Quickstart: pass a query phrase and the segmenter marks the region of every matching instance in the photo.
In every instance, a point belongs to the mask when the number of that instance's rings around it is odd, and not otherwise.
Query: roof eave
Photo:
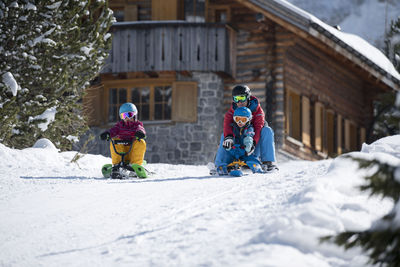
[[[387,85],[395,89],[400,90],[400,81],[372,61],[350,46],[335,36],[317,23],[311,22],[310,24],[309,33],[313,36],[329,46],[339,53],[363,68],[374,75],[377,79],[382,81]]]

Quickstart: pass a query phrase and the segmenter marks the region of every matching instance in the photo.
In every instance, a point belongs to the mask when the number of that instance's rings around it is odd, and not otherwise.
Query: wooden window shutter
[[[366,129],[363,127],[361,127],[360,132],[360,143],[361,145],[366,142]]]
[[[311,134],[310,115],[310,101],[308,97],[302,96],[302,140],[303,144],[309,147],[311,146]]]
[[[137,21],[138,19],[138,14],[137,5],[136,5],[129,4],[124,7],[124,21]]]
[[[323,147],[323,106],[321,103],[317,102],[315,105],[315,146],[316,150],[321,151],[322,151]]]
[[[198,93],[197,82],[173,82],[172,101],[172,120],[178,122],[197,122],[197,108]]]
[[[358,140],[357,131],[357,127],[354,123],[350,123],[350,147],[351,151],[355,151],[358,150]]]
[[[86,89],[86,93],[83,99],[83,111],[86,116],[87,116],[88,120],[88,125],[91,126],[99,126],[101,125],[103,121],[102,114],[103,106],[102,108],[103,94],[103,87],[101,86],[93,86]]]
[[[326,114],[327,132],[326,130],[327,146],[328,155],[335,155],[336,151],[335,144],[335,135],[336,137],[335,130],[335,115],[334,111],[330,110],[328,110]]]
[[[179,20],[183,19],[183,1],[181,0],[152,0],[152,20]]]
[[[346,152],[350,151],[351,146],[351,142],[350,125],[350,121],[346,119],[345,120],[344,128],[345,136],[345,148]]]
[[[287,131],[288,135],[292,137],[297,140],[301,141],[301,110],[300,95],[292,91],[288,91],[287,100]]]
[[[343,125],[342,121],[343,121],[342,117],[339,113],[337,116],[337,148],[337,152],[339,155],[343,153],[343,148],[342,150],[343,144],[343,137],[342,139],[343,133]]]

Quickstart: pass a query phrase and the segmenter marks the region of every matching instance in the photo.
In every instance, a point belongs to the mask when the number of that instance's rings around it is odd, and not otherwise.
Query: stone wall
[[[198,118],[196,123],[180,123],[170,122],[162,124],[144,123],[147,134],[147,148],[145,158],[149,163],[197,164],[204,164],[214,160],[215,155],[223,128],[223,80],[217,75],[213,73],[194,72],[190,80],[198,82]],[[110,157],[109,146],[108,142],[100,141],[98,135],[105,130],[93,127],[88,134],[95,134],[95,139],[88,144],[89,153],[98,154],[102,154]],[[187,76],[178,79],[181,80],[188,80]]]

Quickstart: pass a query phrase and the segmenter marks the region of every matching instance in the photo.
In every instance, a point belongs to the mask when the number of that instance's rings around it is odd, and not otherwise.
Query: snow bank
[[[40,148],[49,150],[58,151],[54,144],[48,139],[44,138],[37,140],[33,146],[33,148]]]
[[[51,142],[42,138],[31,148],[20,150],[12,149],[0,144],[0,235],[0,265],[37,266],[61,266],[79,264],[83,266],[94,265],[119,266],[162,266],[166,264],[174,266],[316,266],[366,266],[367,258],[359,248],[346,251],[332,244],[319,242],[321,237],[347,230],[364,230],[370,228],[374,221],[392,209],[393,202],[369,196],[367,192],[360,192],[358,186],[364,183],[365,171],[361,171],[355,161],[344,157],[314,162],[302,161],[293,161],[282,164],[278,173],[268,175],[252,174],[239,178],[210,177],[206,166],[173,165],[167,164],[148,164],[147,168],[154,170],[156,174],[146,180],[103,180],[100,169],[103,164],[111,162],[110,158],[97,155],[86,155],[75,163],[70,163],[76,152],[59,152]],[[359,155],[379,155],[389,161],[398,159],[398,136],[382,139],[370,145],[365,145]]]

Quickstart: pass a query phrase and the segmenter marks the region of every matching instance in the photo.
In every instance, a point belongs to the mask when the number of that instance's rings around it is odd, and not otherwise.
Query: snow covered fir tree
[[[389,92],[380,95],[378,100],[374,104],[374,116],[375,118],[371,127],[371,140],[375,140],[390,135],[394,135],[400,133],[400,92]],[[396,69],[400,72],[400,17],[396,20],[391,22],[391,26],[385,42],[386,44],[385,52],[387,56],[392,62]]]
[[[32,146],[37,139],[42,137],[50,139],[61,149],[70,149],[73,141],[88,129],[85,120],[81,115],[81,99],[91,80],[97,75],[104,63],[111,45],[111,35],[108,31],[113,21],[112,11],[108,8],[105,0],[97,1],[65,0],[61,1],[47,0],[8,0],[0,2],[0,123],[0,142],[11,147],[20,148]]]
[[[366,175],[367,184],[361,186],[360,190],[370,192],[371,195],[380,195],[383,197],[392,199],[395,204],[391,211],[373,224],[370,229],[363,231],[348,231],[341,233],[336,236],[324,239],[331,239],[339,245],[343,246],[347,249],[352,247],[361,246],[365,252],[370,257],[370,261],[374,264],[380,264],[384,266],[400,266],[400,227],[398,223],[398,219],[400,215],[400,167],[392,164],[388,161],[384,162],[378,159],[369,160],[364,158],[350,157],[359,163],[360,168],[369,170],[370,174]]]

